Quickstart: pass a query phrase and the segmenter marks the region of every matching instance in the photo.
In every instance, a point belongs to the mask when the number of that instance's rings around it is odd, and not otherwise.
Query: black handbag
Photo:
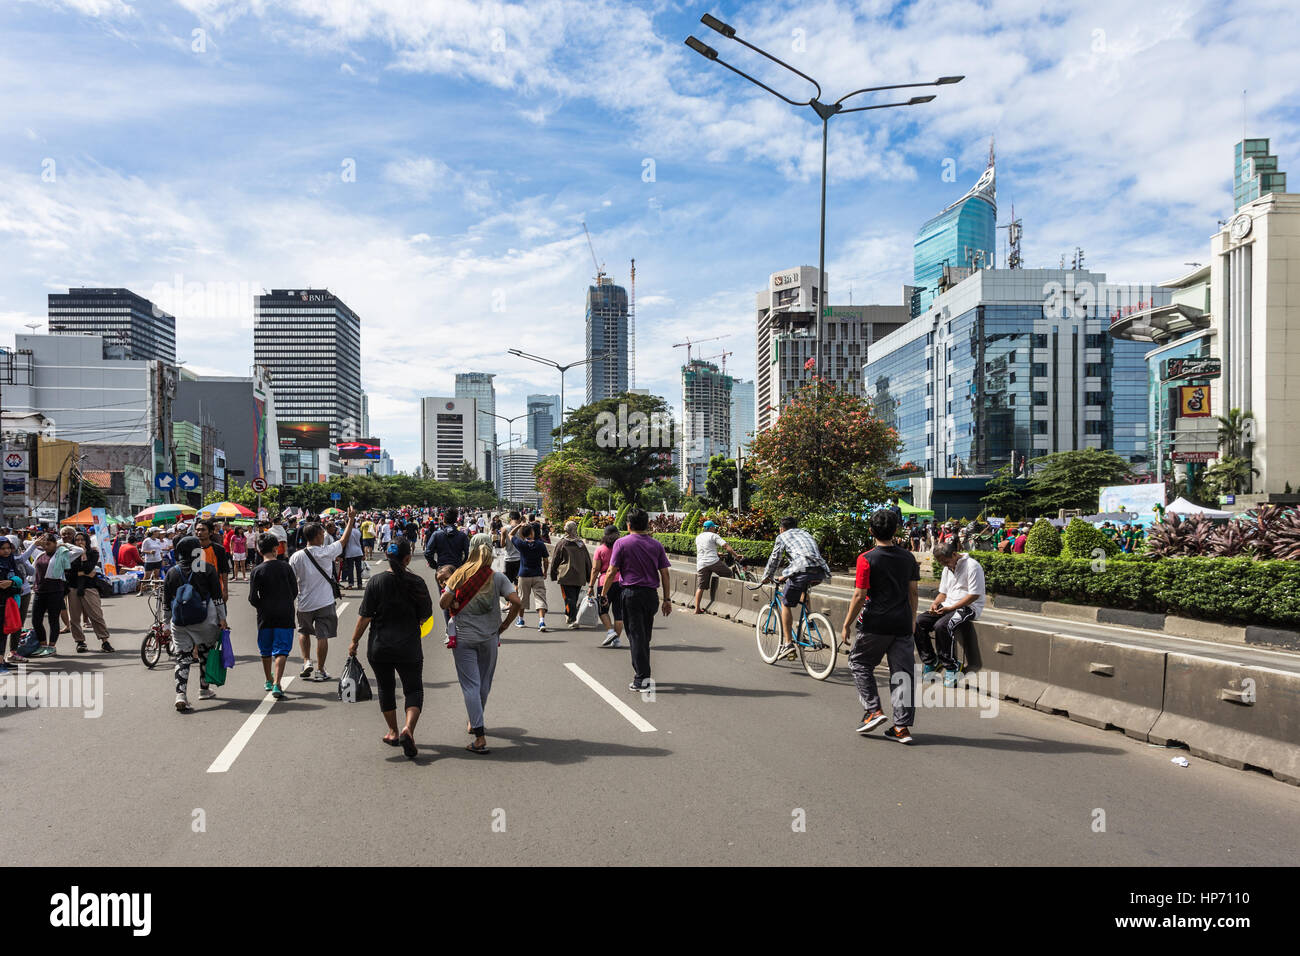
[[[107,597],[111,596],[115,593],[113,584],[105,575],[96,575],[93,579],[93,583],[102,597]]]

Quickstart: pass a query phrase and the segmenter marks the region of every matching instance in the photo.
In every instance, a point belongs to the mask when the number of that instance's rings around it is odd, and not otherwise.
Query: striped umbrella
[[[344,514],[344,512],[337,508],[332,507],[326,509],[321,512],[322,516],[335,516]]]
[[[255,513],[246,507],[230,501],[226,501],[207,505],[197,511],[199,515],[225,519],[240,518],[251,519],[256,517]]]
[[[145,509],[135,516],[135,525],[162,525],[173,524],[183,517],[195,514],[196,509],[188,505],[172,504],[162,504]]]

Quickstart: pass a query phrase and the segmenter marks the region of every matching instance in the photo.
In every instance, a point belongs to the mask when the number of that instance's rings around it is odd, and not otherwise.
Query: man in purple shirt
[[[657,602],[657,588],[662,587],[662,615],[671,614],[669,561],[663,545],[648,533],[649,519],[646,511],[638,508],[630,511],[627,517],[630,534],[618,539],[612,550],[610,561],[611,574],[607,575],[604,591],[607,598],[611,581],[620,581],[625,630],[628,637],[634,673],[629,689],[638,692],[651,690],[650,643]]]

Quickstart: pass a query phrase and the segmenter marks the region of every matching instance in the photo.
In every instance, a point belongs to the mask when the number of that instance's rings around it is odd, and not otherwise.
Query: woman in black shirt
[[[412,552],[411,541],[400,536],[386,548],[391,572],[372,576],[365,590],[348,655],[355,657],[363,634],[370,628],[367,655],[376,676],[380,707],[390,732],[382,738],[385,744],[402,747],[406,757],[413,759],[418,753],[412,736],[423,706],[421,624],[433,615],[433,604],[425,580],[408,570]],[[406,717],[405,724],[399,733],[396,718],[396,679],[401,679]]]
[[[102,611],[101,596],[95,581],[99,562],[99,555],[86,532],[77,532],[72,542],[83,551],[70,562],[67,578],[70,625],[78,653],[87,653],[87,647],[82,626],[83,613],[101,642],[101,651],[113,652]]]

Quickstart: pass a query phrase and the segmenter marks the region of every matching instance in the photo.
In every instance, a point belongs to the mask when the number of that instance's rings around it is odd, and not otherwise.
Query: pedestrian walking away
[[[323,683],[331,679],[325,668],[329,640],[337,635],[338,622],[335,602],[340,595],[337,582],[331,573],[334,561],[341,556],[344,544],[342,539],[325,544],[325,530],[318,522],[308,522],[303,529],[304,547],[294,552],[288,562],[298,582],[297,615],[300,648],[303,658],[303,667],[300,677]],[[355,519],[355,510],[349,507],[343,540],[350,536]],[[311,654],[311,639],[315,638],[316,666],[313,670]]]
[[[633,674],[629,689],[635,691],[649,690],[651,686],[650,648],[654,617],[657,609],[666,617],[672,612],[669,570],[671,566],[663,545],[649,534],[649,516],[643,509],[637,508],[629,512],[627,518],[630,534],[616,540],[611,553],[610,570],[617,573],[621,586],[624,619],[631,655]],[[657,600],[657,587],[662,587],[662,603]],[[607,576],[606,595],[610,586]]]
[[[538,540],[536,523],[522,523],[512,540],[516,550],[520,555],[518,589],[522,596],[522,609],[517,622],[520,627],[526,626],[524,612],[534,609],[534,601],[538,615],[538,632],[546,632],[545,617],[548,607],[545,583],[549,554],[545,544]]]
[[[178,653],[174,669],[175,687],[175,710],[182,712],[192,709],[188,699],[188,684],[190,667],[197,662],[200,676],[200,699],[211,699],[217,696],[208,682],[205,666],[207,652],[218,645],[227,622],[226,607],[222,595],[220,577],[215,567],[203,557],[201,543],[197,537],[187,534],[175,544],[177,563],[169,570],[164,582],[164,627],[170,630]]]
[[[878,509],[868,521],[876,546],[857,558],[855,587],[840,635],[845,644],[856,631],[849,654],[850,667],[863,713],[856,732],[863,734],[886,722],[874,672],[883,656],[889,665],[893,726],[884,735],[903,744],[912,742],[910,729],[914,720],[914,659],[913,629],[918,603],[919,564],[912,553],[894,543],[898,525],[897,515],[891,509]]]
[[[363,596],[348,655],[356,657],[361,637],[369,630],[367,657],[375,674],[380,708],[388,729],[382,740],[387,746],[401,747],[407,758],[414,759],[418,754],[414,734],[424,703],[421,626],[433,613],[433,601],[423,578],[408,570],[413,548],[409,539],[402,537],[389,543],[386,553],[390,570],[370,578]],[[399,730],[396,713],[396,684],[401,679],[405,719]]]
[[[466,747],[471,753],[488,754],[485,727],[485,710],[495,672],[501,635],[521,611],[521,602],[514,586],[504,573],[492,571],[493,548],[491,536],[480,532],[471,539],[469,560],[450,577],[440,600],[440,606],[454,616],[456,638],[452,651],[467,713],[467,730],[476,739]],[[501,616],[500,601],[504,597],[509,607],[505,618]]]
[[[618,647],[623,630],[623,614],[621,598],[621,586],[616,572],[610,570],[609,563],[614,543],[622,536],[616,526],[612,524],[605,527],[602,539],[593,556],[593,567],[589,587],[598,597],[600,618],[607,630],[601,647]]]
[[[589,581],[592,571],[592,560],[584,542],[578,536],[578,523],[569,520],[564,526],[564,536],[556,547],[550,569],[550,579],[560,584],[563,595],[568,629],[577,629],[579,625],[577,620],[580,590]]]
[[[263,558],[250,575],[248,600],[257,612],[257,640],[265,677],[264,690],[270,691],[276,699],[283,699],[282,680],[288,656],[292,649],[295,620],[295,603],[298,593],[297,578],[292,568],[285,562],[275,560],[280,540],[273,534],[265,533],[258,539],[257,550]]]

